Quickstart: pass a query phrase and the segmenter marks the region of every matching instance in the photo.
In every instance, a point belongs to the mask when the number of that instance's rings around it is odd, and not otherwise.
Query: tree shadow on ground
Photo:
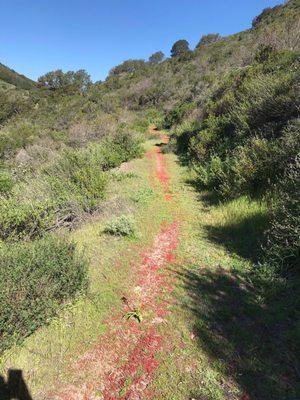
[[[22,370],[16,370],[10,369],[8,372],[7,382],[3,376],[0,376],[0,400],[33,400],[23,377]]]
[[[228,222],[224,224],[217,226],[208,225],[204,226],[208,239],[216,243],[224,246],[227,250],[253,262],[257,262],[261,253],[261,247],[264,243],[265,239],[264,234],[268,225],[268,216],[262,212],[258,212],[258,213],[245,216],[233,222]]]
[[[300,362],[299,353],[300,349],[299,314],[300,301],[299,280],[288,287],[278,282],[269,288],[270,296],[263,302],[259,301],[258,291],[265,283],[257,280],[250,285],[248,277],[239,273],[229,273],[221,267],[215,271],[200,269],[191,269],[179,274],[188,293],[190,300],[185,306],[191,311],[195,318],[194,333],[197,338],[201,350],[206,352],[210,358],[221,361],[227,374],[241,387],[244,394],[244,399],[259,400],[296,400],[296,395],[300,396]]]

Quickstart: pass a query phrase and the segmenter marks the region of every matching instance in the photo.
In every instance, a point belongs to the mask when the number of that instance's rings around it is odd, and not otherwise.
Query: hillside
[[[112,69],[105,81],[93,83],[86,71],[51,71],[39,78],[37,84],[0,64],[0,293],[0,369],[4,376],[9,369],[23,370],[26,383],[36,399],[86,399],[239,400],[291,400],[300,396],[299,375],[300,224],[299,191],[300,157],[300,0],[290,0],[283,5],[265,9],[253,20],[251,29],[225,37],[213,32],[203,36],[194,50],[183,38],[173,44],[170,58],[157,51],[147,60],[127,60]],[[0,387],[0,398],[15,392],[8,381]]]
[[[20,74],[0,63],[0,81],[2,81],[9,84],[14,86],[20,89],[31,89],[35,87],[36,83],[23,75]]]

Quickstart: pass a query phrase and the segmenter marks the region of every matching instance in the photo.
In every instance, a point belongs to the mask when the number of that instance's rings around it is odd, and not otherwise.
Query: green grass
[[[299,362],[295,354],[299,354],[299,332],[297,314],[299,294],[299,281],[295,280],[287,287],[284,282],[274,279],[270,282],[270,276],[264,276],[255,265],[260,253],[260,244],[263,239],[262,234],[268,221],[267,209],[264,204],[244,197],[222,204],[217,202],[207,193],[198,193],[189,185],[184,184],[186,177],[173,162],[175,202],[177,209],[185,210],[182,221],[181,243],[176,264],[172,268],[179,279],[175,292],[177,302],[171,313],[168,328],[164,332],[172,343],[172,353],[167,357],[163,356],[153,387],[162,398],[168,400],[183,400],[187,398],[213,400],[234,399],[238,400],[247,395],[252,399],[280,400],[296,398],[300,391],[298,380]]]
[[[276,281],[267,293],[263,274],[253,274],[254,261],[259,257],[261,233],[268,220],[265,204],[244,197],[222,204],[217,202],[207,193],[199,193],[187,182],[188,174],[178,163],[175,155],[167,154],[166,160],[171,176],[170,188],[175,198],[169,202],[162,201],[160,186],[150,186],[148,162],[145,158],[128,163],[123,178],[111,180],[108,189],[108,198],[98,216],[72,233],[72,239],[77,242],[79,249],[85,249],[90,261],[89,277],[90,289],[88,296],[81,298],[47,326],[42,328],[26,340],[23,346],[11,349],[2,359],[2,372],[9,367],[22,369],[28,386],[34,395],[42,393],[46,381],[48,390],[58,380],[72,382],[72,376],[68,369],[69,364],[93,345],[105,330],[105,322],[121,303],[122,292],[129,290],[134,279],[130,272],[130,262],[135,261],[140,250],[151,243],[163,220],[176,220],[180,222],[180,242],[176,260],[169,270],[176,278],[174,297],[176,302],[170,306],[171,312],[167,318],[167,323],[159,325],[158,329],[166,339],[167,349],[158,357],[160,364],[149,389],[159,398],[166,400],[202,399],[209,400],[240,400],[246,393],[253,399],[279,400],[296,398],[300,389],[297,383],[299,330],[292,319],[293,313],[300,306],[292,301],[300,285],[298,281],[288,289],[296,292],[289,297],[285,286]],[[131,241],[121,236],[98,235],[113,217],[128,213],[133,213],[139,233],[138,237]],[[136,201],[132,193],[146,193],[147,201]],[[127,382],[120,390],[120,395],[126,392]]]
[[[99,338],[105,329],[105,321],[110,318],[111,313],[122,304],[121,300],[122,294],[128,290],[134,279],[130,274],[130,262],[136,262],[139,252],[151,243],[160,226],[161,222],[170,218],[169,213],[158,200],[161,195],[159,189],[154,191],[150,186],[149,179],[148,160],[144,158],[130,162],[127,166],[129,170],[124,175],[124,179],[111,180],[107,190],[107,200],[103,202],[100,212],[91,221],[84,224],[71,234],[71,238],[77,245],[78,250],[84,250],[89,261],[89,276],[90,286],[88,295],[80,297],[75,303],[66,307],[64,311],[47,326],[41,328],[24,341],[23,345],[13,347],[2,356],[0,363],[0,373],[6,374],[7,368],[22,369],[24,374],[24,378],[33,396],[41,393],[45,388],[49,389],[57,381],[71,380],[68,369],[69,363],[92,346]],[[133,213],[139,235],[129,242],[125,237],[119,236],[98,235],[113,217],[125,213]],[[140,190],[150,193],[147,202],[137,202],[132,199],[132,194]]]

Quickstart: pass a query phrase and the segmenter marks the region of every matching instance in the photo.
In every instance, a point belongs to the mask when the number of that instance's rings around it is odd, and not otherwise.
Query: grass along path
[[[164,269],[174,258],[173,252],[177,248],[179,229],[177,220],[170,223],[163,221],[152,246],[141,254],[141,262],[132,265],[131,269],[134,276],[134,287],[122,297],[123,307],[112,315],[106,326],[106,331],[97,344],[70,367],[73,376],[72,383],[66,386],[61,391],[61,385],[56,391],[52,391],[45,397],[51,399],[79,399],[83,398],[92,399],[102,398],[105,400],[122,399],[152,398],[152,393],[148,391],[148,386],[151,382],[154,372],[158,366],[157,354],[164,349],[166,337],[159,332],[158,325],[165,323],[165,318],[169,312],[169,305],[172,301],[169,294],[172,290],[172,280],[170,274],[164,274]],[[164,159],[160,151],[159,147],[155,146],[146,153],[150,169],[150,181],[153,188],[157,189],[157,183],[162,190],[165,201],[171,200],[168,185],[169,178]],[[157,181],[152,178],[156,177]]]
[[[293,389],[291,378],[283,372],[286,368],[274,363],[274,355],[268,353],[268,341],[263,332],[262,318],[266,317],[266,311],[258,299],[245,274],[256,257],[259,236],[266,222],[266,210],[263,204],[243,198],[221,205],[215,202],[205,193],[199,194],[190,183],[191,178],[185,169],[181,167],[173,154],[163,154],[153,140],[147,144],[147,154],[143,159],[134,161],[122,167],[126,175],[118,178],[111,189],[110,198],[99,217],[77,230],[73,235],[79,246],[85,248],[91,260],[90,278],[91,284],[90,294],[65,310],[60,317],[27,339],[23,346],[11,350],[3,360],[3,373],[9,367],[22,369],[34,399],[101,399],[210,400],[289,399]],[[111,216],[130,213],[135,216],[138,234],[135,238],[114,238],[100,233]]]

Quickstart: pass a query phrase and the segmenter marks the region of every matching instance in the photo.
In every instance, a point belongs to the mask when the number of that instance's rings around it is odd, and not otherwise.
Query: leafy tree
[[[178,57],[184,55],[190,51],[189,46],[189,44],[187,40],[181,39],[183,40],[179,40],[174,43],[171,50],[171,57]]]
[[[196,47],[197,48],[199,48],[201,46],[202,46],[217,42],[217,41],[221,40],[221,37],[219,33],[210,33],[206,35],[204,35],[202,36],[199,42]]]
[[[69,71],[65,73],[60,69],[53,71],[49,72],[42,76],[38,78],[38,82],[41,87],[45,87],[52,90],[56,90],[61,89],[65,91],[75,92],[77,91],[82,92],[86,91],[91,84],[90,76],[88,74],[85,70]]]
[[[132,73],[136,72],[145,68],[145,61],[141,59],[133,60],[135,59],[130,59],[125,61],[121,64],[115,67],[110,71],[109,75],[111,76],[118,75],[124,73]]]
[[[161,51],[157,51],[159,52],[156,52],[149,57],[149,62],[155,64],[157,64],[163,61],[165,57],[164,53]]]

